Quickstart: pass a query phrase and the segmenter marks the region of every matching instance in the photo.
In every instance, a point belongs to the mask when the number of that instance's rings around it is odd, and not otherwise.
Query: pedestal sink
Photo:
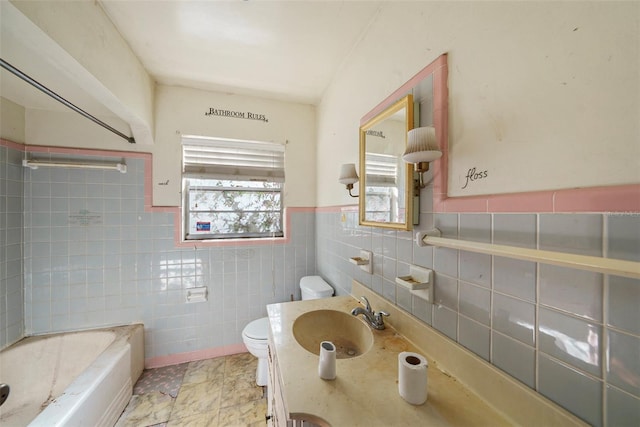
[[[294,337],[299,344],[308,351],[319,356],[321,341],[331,341],[336,347],[337,359],[353,358],[366,353],[371,347],[373,343],[373,337],[371,329],[364,322],[348,313],[334,310],[314,310],[301,315],[293,322],[293,331]]]

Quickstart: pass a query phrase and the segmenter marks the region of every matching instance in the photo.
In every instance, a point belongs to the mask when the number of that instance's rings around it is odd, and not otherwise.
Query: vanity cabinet
[[[267,424],[269,427],[294,426],[293,422],[287,419],[286,412],[284,405],[284,400],[282,394],[282,388],[280,382],[280,377],[278,369],[277,359],[272,347],[271,343],[268,344],[268,367],[267,404]]]
[[[318,425],[307,421],[299,420],[292,420],[287,418],[287,412],[285,408],[282,387],[280,380],[280,376],[276,353],[273,349],[270,341],[268,347],[268,368],[267,403],[267,427],[319,427]]]

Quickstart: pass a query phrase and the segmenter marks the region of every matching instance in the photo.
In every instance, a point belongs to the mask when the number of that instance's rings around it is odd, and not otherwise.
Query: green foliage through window
[[[277,182],[210,179],[199,179],[185,178],[186,204],[188,208],[186,215],[188,224],[187,233],[187,239],[209,239],[254,237],[279,237],[283,236],[282,217],[282,183]]]

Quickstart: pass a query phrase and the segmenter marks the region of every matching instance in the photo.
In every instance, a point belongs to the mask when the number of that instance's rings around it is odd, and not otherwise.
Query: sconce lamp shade
[[[431,162],[440,158],[442,155],[436,139],[435,131],[435,127],[421,127],[419,128],[415,128],[409,131],[407,137],[407,146],[403,156],[403,160],[408,163],[412,163]]]
[[[355,168],[355,164],[352,163],[348,164],[343,164],[341,167],[341,171],[339,179],[339,183],[347,185],[357,183],[359,179]]]

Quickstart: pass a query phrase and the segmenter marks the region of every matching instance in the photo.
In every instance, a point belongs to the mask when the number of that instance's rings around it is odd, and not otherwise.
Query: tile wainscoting
[[[266,315],[266,304],[300,298],[298,283],[302,276],[315,274],[315,214],[313,208],[287,208],[287,238],[267,243],[228,243],[217,246],[202,244],[181,245],[175,241],[175,210],[150,208],[150,155],[137,153],[116,153],[63,149],[65,156],[90,160],[126,160],[127,172],[55,168],[28,169],[21,166],[25,146],[4,142],[0,145],[3,164],[0,199],[3,203],[0,232],[2,253],[2,340],[6,345],[28,335],[140,322],[145,324],[145,357],[154,365],[221,355],[243,349],[241,331],[249,321]],[[207,302],[185,303],[188,289],[199,286],[208,287]],[[38,152],[39,158],[50,154]]]
[[[338,294],[350,294],[352,278],[362,283],[386,299],[512,376],[595,426],[632,426],[640,423],[640,280],[600,274],[444,248],[418,247],[413,240],[413,233],[359,226],[356,207],[318,209],[317,220],[318,272],[339,288]],[[640,214],[546,213],[433,213],[427,201],[421,208],[421,230],[427,230],[433,225],[442,231],[442,237],[640,261]],[[395,277],[409,274],[410,263],[435,270],[435,304],[429,304],[395,283]],[[349,257],[358,256],[361,248],[373,252],[373,274],[368,274],[349,262]]]

